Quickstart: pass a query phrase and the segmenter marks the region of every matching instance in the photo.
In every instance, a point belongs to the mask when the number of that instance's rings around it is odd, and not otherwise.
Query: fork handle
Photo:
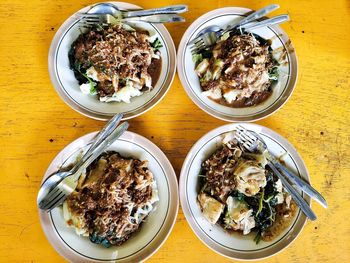
[[[113,117],[109,121],[103,128],[94,138],[92,143],[90,147],[72,169],[73,173],[77,171],[82,164],[87,160],[92,153],[113,131],[121,120],[123,116],[123,114],[117,114]]]
[[[293,199],[300,208],[309,219],[313,221],[317,219],[317,218],[315,214],[311,209],[309,205],[298,192],[285,178],[276,168],[273,163],[270,162],[267,164],[278,177],[281,181],[283,186],[286,188],[287,192],[291,195]]]
[[[281,15],[268,19],[255,23],[245,24],[247,25],[242,25],[241,27],[246,30],[253,30],[258,28],[270,26],[283,23],[284,22],[289,21],[289,16],[285,14],[286,15]]]
[[[277,161],[272,161],[276,168],[277,168],[291,181],[297,185],[299,189],[307,194],[312,198],[318,202],[325,208],[329,207],[328,206],[326,201],[320,193],[309,184],[307,183],[298,176],[293,173],[290,171]]]
[[[134,11],[127,11],[123,12],[123,17],[127,18],[128,17],[136,17],[152,15],[163,14],[175,14],[182,13],[188,11],[188,9],[187,5],[175,5],[171,6],[168,6],[160,8],[151,9]]]
[[[233,24],[234,25],[229,25],[226,29],[222,31],[221,35],[223,35],[228,32],[234,30],[234,29],[243,25],[254,21],[258,19],[279,8],[279,5],[275,4],[271,4],[254,12],[243,19],[237,23]]]
[[[238,26],[240,26],[244,24],[248,23],[263,17],[269,13],[279,8],[279,5],[275,4],[272,4],[265,7],[254,12],[243,19],[239,22]]]
[[[78,169],[73,176],[73,181],[77,181],[81,175],[91,163],[103,153],[106,149],[108,147],[115,141],[127,130],[129,126],[128,122],[124,122],[114,129],[104,140],[100,145],[98,145],[90,155],[81,165]]]
[[[177,22],[183,22],[186,20],[182,17],[177,15],[163,14],[159,14],[157,15],[153,15],[137,17],[130,17],[122,19],[122,21],[129,22],[134,22],[139,21],[151,23],[158,23]]]

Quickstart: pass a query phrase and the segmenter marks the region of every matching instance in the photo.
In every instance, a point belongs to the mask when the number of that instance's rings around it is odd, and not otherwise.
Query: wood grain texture
[[[30,1],[16,0],[1,0],[0,5],[0,80],[2,91],[0,95],[0,165],[1,169],[0,184],[0,262],[60,262],[64,261],[49,244],[40,227],[36,205],[36,195],[43,175],[50,162],[63,147],[73,140],[87,133],[100,129],[104,123],[86,118],[75,112],[62,102],[51,85],[47,68],[47,55],[51,40],[61,23],[71,14],[94,1],[34,0]],[[296,148],[304,159],[310,173],[313,185],[324,194],[329,204],[329,209],[325,210],[315,203],[312,207],[318,216],[317,222],[308,222],[300,236],[289,248],[264,262],[350,262],[350,159],[349,155],[350,83],[350,37],[349,33],[350,17],[350,2],[346,0],[317,0],[289,1],[274,1],[282,7],[273,14],[289,13],[292,21],[282,26],[293,42],[299,59],[299,79],[293,95],[286,105],[272,116],[258,123],[273,129],[289,140]],[[130,121],[132,130],[152,140],[166,153],[178,174],[185,156],[193,144],[205,133],[225,123],[209,116],[194,105],[187,96],[177,76],[165,99],[149,112]],[[180,260],[187,262],[224,262],[229,261],[208,249],[192,232],[180,210],[176,225],[168,240],[148,262],[176,262]],[[185,14],[187,23],[167,25],[177,46],[186,29],[197,17],[213,9],[226,6],[241,6],[257,9],[271,2],[266,0],[219,0],[185,1],[175,0],[133,0],[132,3],[148,8],[180,3],[189,4],[190,13]]]

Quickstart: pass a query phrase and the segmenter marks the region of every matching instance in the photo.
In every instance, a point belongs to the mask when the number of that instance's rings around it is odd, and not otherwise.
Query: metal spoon
[[[216,43],[220,38],[222,36],[226,33],[231,31],[246,24],[254,21],[258,19],[279,8],[279,5],[273,4],[272,4],[254,12],[248,16],[237,23],[235,23],[231,25],[229,25],[225,28],[215,32],[207,31],[206,34],[197,35],[196,38],[195,38],[188,43],[189,46],[192,54],[198,53],[199,51],[204,49]],[[210,28],[209,26],[207,29]]]
[[[117,114],[112,118],[96,136],[91,144],[89,148],[84,154],[80,160],[75,164],[73,168],[68,171],[59,171],[54,173],[47,178],[42,184],[38,194],[38,205],[42,201],[47,194],[54,188],[65,178],[75,173],[82,165],[90,157],[92,153],[111,133],[119,123],[123,116],[123,114]]]
[[[328,206],[326,201],[324,197],[314,188],[309,184],[282,165],[278,160],[278,159],[268,152],[268,148],[265,142],[261,136],[257,133],[251,130],[249,130],[249,132],[258,138],[264,151],[266,151],[267,155],[267,157],[272,163],[277,168],[284,174],[286,178],[287,178],[296,185],[298,189],[299,189],[308,195],[320,204],[325,208],[329,207]]]
[[[188,11],[188,9],[187,5],[180,5],[168,6],[159,8],[144,10],[132,10],[128,11],[120,10],[116,5],[109,3],[100,3],[102,4],[97,4],[92,7],[87,13],[100,14],[109,14],[114,16],[115,18],[120,19],[131,17],[136,17],[152,15],[161,14],[177,14],[182,13]]]
[[[80,177],[85,171],[90,164],[97,158],[115,141],[126,131],[129,125],[127,122],[125,122],[115,128],[107,137],[104,141],[102,141],[90,155],[86,161],[78,168],[78,170],[64,178],[63,180],[48,193],[44,196],[41,191],[39,191],[38,198],[38,205],[41,210],[49,211],[63,203],[66,198],[74,191],[78,184],[78,181]]]

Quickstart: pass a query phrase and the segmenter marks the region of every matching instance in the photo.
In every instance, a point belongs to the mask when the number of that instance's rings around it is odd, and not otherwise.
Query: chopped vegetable
[[[224,65],[224,61],[221,59],[216,59],[214,65],[213,75],[212,78],[213,80],[217,80],[221,75],[222,70]]]
[[[234,137],[226,135],[223,140],[223,145],[206,160],[202,164],[199,180],[200,185],[199,189],[198,198],[204,217],[212,224],[217,223],[225,229],[236,231],[242,231],[244,236],[253,230],[256,234],[254,241],[258,243],[266,238],[265,234],[268,232],[270,236],[275,233],[275,229],[271,230],[273,226],[279,227],[284,218],[279,212],[281,207],[289,211],[289,204],[286,199],[281,203],[277,203],[277,198],[280,193],[287,195],[279,181],[266,164],[266,158],[262,155],[245,152],[242,146],[238,144]],[[208,69],[202,78],[207,78]]]
[[[195,70],[198,75],[201,76],[204,74],[209,67],[209,60],[207,59],[203,59],[198,65]]]
[[[193,54],[192,56],[192,60],[195,64],[197,66],[203,59],[203,58],[202,54]]]
[[[163,46],[159,39],[157,37],[154,42],[151,43],[151,45],[154,51],[155,52],[159,51],[160,48],[163,47]]]
[[[268,72],[269,78],[271,80],[277,81],[279,76],[279,73],[278,68],[279,67],[275,66]]]
[[[263,206],[264,194],[264,190],[263,188],[260,199],[259,200],[259,206],[258,210],[256,214],[256,216],[258,216],[262,210]]]
[[[200,204],[203,214],[205,217],[210,223],[215,224],[219,218],[224,209],[224,205],[218,201],[204,193],[203,193],[198,196],[198,200]]]

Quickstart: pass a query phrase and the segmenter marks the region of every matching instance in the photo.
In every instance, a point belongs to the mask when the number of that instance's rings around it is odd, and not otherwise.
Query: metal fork
[[[315,214],[311,209],[309,205],[303,198],[299,193],[288,181],[280,172],[276,167],[278,162],[276,158],[270,154],[268,150],[265,146],[265,142],[260,138],[255,135],[256,134],[251,131],[246,130],[242,125],[238,125],[234,136],[241,145],[247,150],[254,153],[258,152],[262,154],[263,152],[267,156],[268,164],[267,164],[278,178],[281,180],[282,184],[290,195],[291,195],[293,199],[300,208],[308,218],[312,220],[316,220],[317,218]],[[299,190],[305,190],[304,188]],[[310,186],[304,182],[306,185]],[[314,191],[318,192],[312,188]],[[309,197],[314,197],[313,195]]]
[[[190,47],[192,55],[193,54],[197,53],[200,51],[215,44],[221,37],[224,33],[222,33],[226,31],[228,32],[236,30],[244,31],[250,30],[254,30],[259,28],[264,27],[280,24],[284,22],[289,21],[289,15],[283,14],[285,15],[281,15],[268,19],[257,22],[256,23],[252,22],[245,24],[237,26],[236,27],[229,30],[214,32],[207,33],[202,36],[200,40],[195,43]]]
[[[79,22],[81,25],[89,27],[99,24],[116,24],[122,22],[138,22],[157,23],[180,22],[184,22],[185,20],[184,18],[178,15],[170,14],[162,14],[145,16],[135,17],[128,17],[120,19],[117,18],[112,15],[108,14],[83,14],[85,15],[80,18]]]
[[[39,204],[40,209],[44,210],[49,212],[49,211],[63,203],[66,198],[74,191],[78,183],[78,180],[81,175],[92,162],[104,152],[106,148],[122,135],[124,131],[126,131],[129,125],[126,121],[113,130],[110,135],[99,145],[79,168],[76,172],[66,177],[51,191],[49,193]]]
[[[39,208],[40,208],[49,193],[66,177],[75,173],[84,162],[89,158],[92,153],[101,143],[103,141],[108,137],[117,126],[121,120],[124,114],[116,114],[103,128],[93,139],[91,145],[78,162],[68,171],[59,171],[52,174],[43,182],[38,193],[37,201]]]
[[[217,30],[214,31],[205,29],[201,32],[199,34],[195,39],[191,40],[188,44],[190,47],[190,49],[195,49],[198,51],[197,52],[216,43],[221,36],[226,33],[233,30],[238,27],[256,20],[279,8],[279,5],[275,4],[272,4],[265,7],[254,12],[243,19],[241,20],[237,23],[230,25],[225,29]],[[196,52],[191,52],[194,53]]]

